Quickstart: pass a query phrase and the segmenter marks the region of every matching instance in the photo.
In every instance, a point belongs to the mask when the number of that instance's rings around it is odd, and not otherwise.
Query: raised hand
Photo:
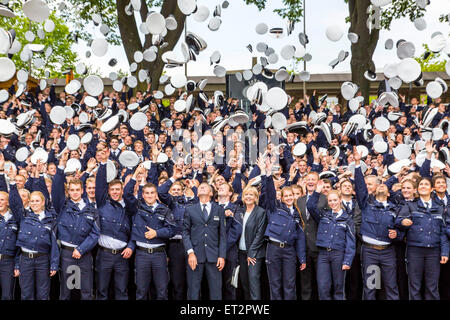
[[[354,160],[356,165],[359,165],[360,163],[360,161],[362,157],[361,153],[358,152],[356,147],[354,145],[353,150],[353,154]]]

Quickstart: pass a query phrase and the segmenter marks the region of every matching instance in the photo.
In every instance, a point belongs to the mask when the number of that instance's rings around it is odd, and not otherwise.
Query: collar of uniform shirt
[[[378,201],[386,208],[388,204],[388,202],[387,201]]]
[[[76,202],[72,200],[73,203],[78,205],[80,210],[82,210],[86,205],[86,204],[82,198],[77,202]]]
[[[42,221],[45,217],[45,211],[42,211],[38,213],[34,213],[37,214],[40,221]]]
[[[12,213],[11,215],[10,210],[9,210],[5,212],[3,216],[4,220],[7,221],[12,217]]]
[[[333,212],[333,214],[334,214],[336,219],[340,217],[343,213],[343,210],[342,209],[337,212]]]
[[[206,205],[207,212],[208,211],[209,211],[211,207],[211,202],[202,203],[200,200],[199,203],[200,205],[202,210],[203,210],[203,206]]]
[[[426,204],[428,204],[428,208],[431,208],[432,206],[432,202],[431,198],[429,201],[426,201],[421,198],[420,199],[425,207],[426,207]]]
[[[229,201],[228,201],[224,203],[220,203],[219,201],[219,205],[221,205],[222,207],[222,204],[225,209],[229,204]]]

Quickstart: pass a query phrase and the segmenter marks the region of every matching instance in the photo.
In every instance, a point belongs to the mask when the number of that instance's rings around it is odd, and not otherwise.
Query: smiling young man
[[[310,172],[305,176],[306,191],[307,195],[300,197],[297,201],[297,205],[300,210],[301,216],[305,224],[304,227],[304,231],[306,239],[306,268],[300,272],[300,289],[302,300],[311,300],[317,298],[318,294],[317,290],[316,269],[319,250],[316,245],[316,241],[318,225],[309,213],[306,206],[307,202],[316,189],[319,178],[319,174],[316,172]],[[322,193],[319,197],[318,208],[324,210],[327,206],[327,197]]]
[[[168,285],[169,279],[168,274],[166,248],[166,241],[174,235],[174,225],[173,216],[171,210],[163,204],[157,201],[158,194],[156,186],[150,183],[145,184],[142,190],[142,200],[138,200],[134,194],[134,188],[139,175],[144,175],[146,171],[141,164],[135,171],[132,177],[125,187],[124,192],[124,199],[127,206],[130,210],[136,213],[133,218],[131,239],[136,245],[136,256],[135,260],[136,276],[136,284],[137,288],[136,295],[136,300],[146,300],[152,281],[155,286],[156,292],[156,299],[161,300],[168,300]]]
[[[445,176],[441,175],[435,175],[432,180],[434,189],[434,191],[432,194],[438,205],[443,206],[444,215],[447,219],[447,228],[449,228],[448,219],[450,218],[449,215],[450,197],[447,191],[447,180]],[[450,263],[441,264],[440,271],[440,276],[439,287],[440,295],[441,299],[446,300],[450,299]]]
[[[79,275],[80,279],[81,299],[86,300],[92,300],[93,296],[93,259],[90,251],[96,246],[100,233],[98,215],[98,211],[93,203],[87,203],[83,198],[83,185],[82,181],[75,179],[71,180],[67,185],[67,189],[69,197],[66,199],[64,187],[65,180],[64,173],[64,169],[68,159],[68,151],[65,151],[60,160],[53,182],[55,186],[61,186],[52,188],[52,202],[58,217],[57,239],[61,241],[61,258],[60,265],[61,269],[60,278],[60,300],[69,300],[70,296],[71,288],[68,287],[67,280],[73,273],[72,266],[77,265],[80,269]]]
[[[108,185],[106,174],[106,163],[110,155],[109,148],[104,148],[97,155],[101,163],[96,176],[96,201],[100,219],[100,236],[98,242],[100,247],[96,259],[97,281],[97,300],[108,300],[108,292],[111,280],[111,275],[114,273],[115,300],[128,300],[128,295],[127,291],[129,268],[129,259],[133,253],[134,245],[130,240],[131,226],[131,216],[135,213],[127,209],[123,197],[123,183],[119,180],[112,180]]]

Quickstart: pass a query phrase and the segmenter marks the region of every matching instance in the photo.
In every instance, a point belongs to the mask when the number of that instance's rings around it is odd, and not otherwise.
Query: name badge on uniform
[[[45,228],[51,231],[51,227],[49,226],[45,226]]]
[[[86,218],[92,220],[94,220],[94,217],[90,215],[86,215]]]
[[[346,226],[346,224],[342,223],[338,223],[337,225],[345,228]]]
[[[17,230],[17,226],[11,226],[12,231],[13,230]]]
[[[158,216],[159,221],[160,220],[164,220],[164,217],[160,216]]]
[[[214,216],[213,220],[214,218],[214,221],[219,221],[219,219],[220,221],[219,216]]]

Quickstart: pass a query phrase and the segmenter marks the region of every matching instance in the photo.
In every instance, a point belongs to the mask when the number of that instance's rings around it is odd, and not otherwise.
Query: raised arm
[[[368,191],[361,168],[360,163],[361,159],[361,155],[356,149],[354,146],[355,171],[355,189],[357,190],[356,195],[356,197],[358,204],[362,211],[368,206],[368,202],[369,196]]]
[[[96,186],[95,195],[97,206],[98,208],[105,205],[106,203],[108,192],[108,186],[106,178],[106,159],[105,162],[102,162],[99,167],[97,172],[96,179]]]
[[[316,190],[309,198],[306,205],[307,205],[308,212],[312,215],[313,219],[318,223],[320,222],[321,217],[321,213],[319,207],[318,209],[318,205],[321,189],[322,191],[323,186],[323,182],[324,181],[320,180],[317,185],[317,189]]]
[[[18,191],[17,186],[15,182],[16,171],[11,168],[8,174],[10,181],[9,205],[10,208],[12,213],[16,219],[17,221],[21,221],[24,216],[25,212],[22,200]]]
[[[344,256],[343,265],[349,266],[350,267],[351,265],[356,252],[356,245],[355,226],[351,216],[348,218],[346,225],[346,244]]]

